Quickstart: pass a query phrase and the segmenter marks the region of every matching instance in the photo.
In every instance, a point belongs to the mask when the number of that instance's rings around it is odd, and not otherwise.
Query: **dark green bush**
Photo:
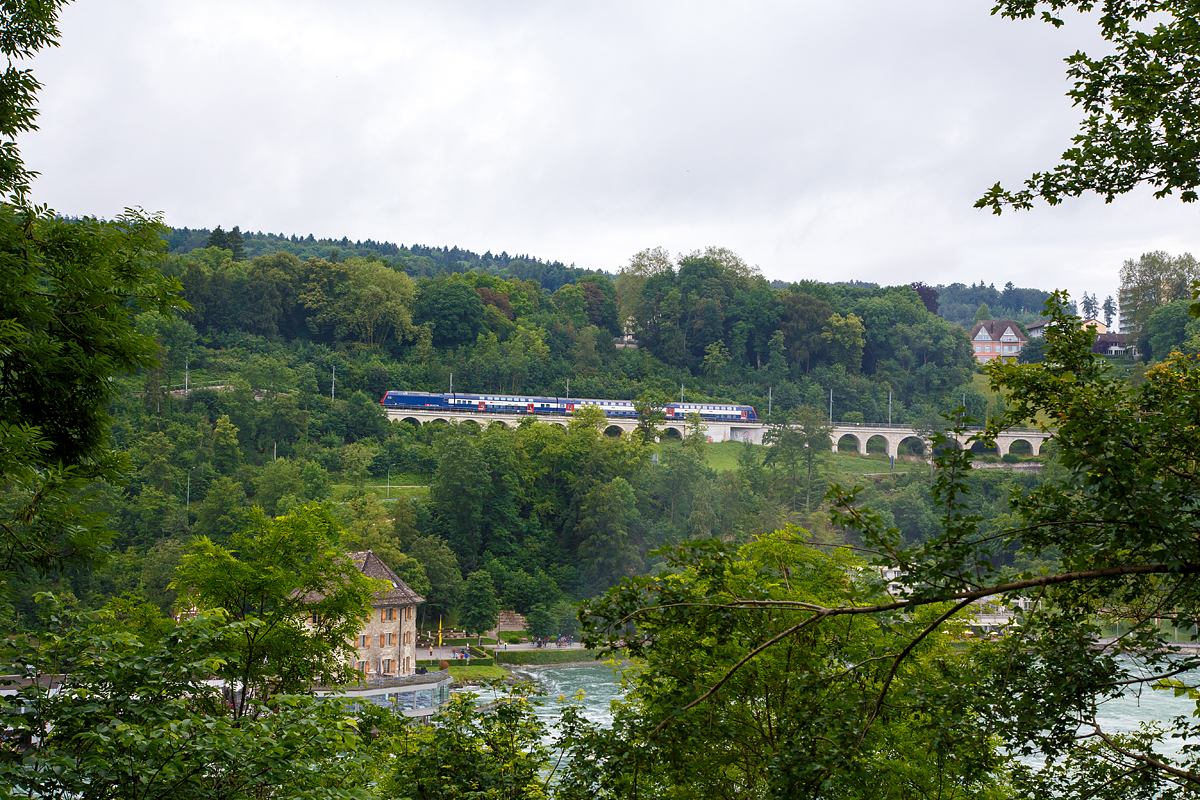
[[[507,651],[499,650],[494,652],[496,662],[503,665],[543,665],[595,661],[599,651],[567,648],[563,649],[551,648],[536,650],[511,650]]]

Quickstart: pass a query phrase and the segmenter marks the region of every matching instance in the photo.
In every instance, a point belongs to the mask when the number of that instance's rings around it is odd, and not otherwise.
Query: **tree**
[[[220,475],[231,476],[240,464],[242,454],[238,435],[240,430],[231,422],[229,415],[223,414],[218,419],[214,428],[212,447],[213,451],[212,466]]]
[[[1179,300],[1159,307],[1149,317],[1142,336],[1143,348],[1148,359],[1163,360],[1173,351],[1182,349],[1184,344],[1194,332],[1197,325],[1188,314],[1189,300]]]
[[[219,224],[210,234],[207,241],[207,246],[229,250],[228,235]]]
[[[863,354],[865,328],[861,319],[853,313],[843,316],[835,312],[829,318],[822,329],[821,338],[826,344],[826,349],[832,362],[844,366],[848,373],[857,373],[861,371]]]
[[[1097,319],[1100,309],[1096,295],[1085,292],[1081,304],[1083,315],[1085,319]]]
[[[650,444],[657,440],[662,430],[661,425],[666,421],[666,415],[664,409],[670,402],[662,393],[654,392],[647,392],[638,398],[634,404],[637,415],[637,426],[632,434],[644,444]]]
[[[122,481],[124,462],[109,446],[110,406],[119,388],[114,376],[156,365],[160,350],[154,337],[137,332],[131,318],[141,308],[166,313],[181,304],[173,295],[178,285],[158,272],[163,226],[157,221],[131,211],[112,222],[57,219],[51,211],[0,205],[0,371],[6,376],[0,384],[0,476],[10,498],[0,528],[0,561],[6,570],[22,564],[43,571],[95,555],[108,539],[100,518],[89,514],[88,488],[95,480]]]
[[[804,472],[805,500],[805,511],[810,511],[813,486],[823,464],[829,460],[831,449],[830,434],[832,430],[821,411],[810,407],[799,407],[770,423],[770,428],[764,436],[764,442],[773,446],[764,463],[782,467],[786,473],[791,495],[791,510],[795,511],[801,472]]]
[[[406,546],[408,551],[424,568],[430,583],[430,590],[426,596],[426,602],[421,609],[426,621],[431,622],[433,614],[439,617],[448,614],[457,605],[463,581],[456,556],[445,541],[435,536],[419,536]]]
[[[973,321],[976,322],[992,320],[992,315],[987,303],[981,303],[974,316]]]
[[[25,206],[30,180],[38,174],[27,170],[20,155],[16,139],[20,133],[37,130],[36,94],[41,85],[28,69],[20,69],[15,62],[34,56],[40,50],[58,45],[57,14],[69,0],[48,0],[41,2],[15,2],[6,7],[0,21],[0,52],[8,63],[0,79],[0,192],[11,199],[15,206]]]
[[[9,797],[105,799],[188,800],[285,796],[313,800],[347,800],[361,797],[370,755],[341,703],[332,699],[276,695],[269,710],[259,705],[260,713],[233,714],[221,687],[213,686],[208,677],[227,659],[235,658],[252,620],[231,621],[221,611],[201,612],[174,625],[151,607],[129,615],[117,613],[117,603],[98,613],[75,618],[56,607],[48,616],[52,632],[20,656],[21,673],[33,680],[14,695],[0,697],[0,719],[9,741],[27,743],[0,759],[0,783]],[[43,598],[43,604],[54,606],[53,598]]]
[[[227,247],[231,252],[231,256],[234,261],[240,261],[244,260],[245,253],[244,246],[244,238],[241,233],[239,226],[235,225],[226,236],[226,241]]]
[[[783,341],[787,343],[789,359],[794,364],[802,364],[807,373],[813,360],[823,352],[825,340],[822,335],[825,327],[833,313],[832,307],[826,302],[803,292],[778,293],[782,316],[777,333],[782,334]],[[775,339],[771,339],[771,368],[775,371]]]
[[[1151,316],[1157,308],[1172,302],[1190,298],[1192,283],[1200,279],[1200,265],[1188,252],[1176,257],[1160,251],[1143,254],[1138,260],[1129,259],[1124,262],[1120,271],[1121,282],[1120,295],[1122,322],[1136,338],[1141,335]]]
[[[1194,0],[1102,0],[998,0],[991,13],[1012,19],[1039,17],[1058,28],[1066,23],[1064,10],[1099,11],[1099,31],[1113,52],[1095,58],[1079,51],[1065,59],[1073,86],[1067,95],[1086,113],[1071,147],[1062,154],[1060,164],[1048,171],[1034,173],[1017,192],[1006,191],[997,182],[975,205],[998,214],[1006,207],[1029,209],[1037,197],[1054,206],[1065,198],[1095,192],[1108,202],[1144,183],[1154,187],[1156,198],[1178,193],[1183,202],[1195,202],[1200,181],[1200,103],[1196,102],[1200,69],[1200,38],[1196,34],[1197,9]]]
[[[547,725],[538,717],[532,685],[526,683],[513,687],[503,695],[497,692],[483,712],[477,705],[477,696],[470,693],[456,694],[427,725],[414,725],[394,711],[370,709],[365,716],[367,725],[384,732],[374,748],[389,755],[379,786],[383,797],[465,800],[469,798],[495,798],[499,800],[535,800],[548,797],[548,787],[555,775],[547,740]]]
[[[701,415],[695,412],[687,414],[686,432],[683,443],[685,447],[700,448],[708,442],[707,428],[707,424]]]
[[[1178,355],[1149,370],[1138,387],[1128,385],[1091,351],[1091,335],[1068,310],[1065,294],[1056,292],[1046,306],[1050,321],[1044,363],[989,366],[992,388],[1007,395],[1005,413],[972,438],[987,445],[1002,431],[1040,415],[1055,421],[1059,471],[1032,492],[1012,494],[1012,515],[993,527],[967,505],[970,449],[943,448],[933,491],[941,528],[923,541],[907,543],[900,531],[858,501],[860,489],[832,488],[836,524],[853,531],[872,567],[900,574],[900,587],[880,596],[890,581],[882,576],[824,599],[782,600],[724,587],[719,581],[731,571],[697,556],[682,559],[718,583],[700,587],[687,578],[626,583],[584,616],[593,620],[591,644],[623,636],[636,655],[648,641],[662,655],[685,647],[656,625],[660,615],[681,626],[689,616],[731,620],[729,629],[704,641],[722,642],[734,632],[758,631],[782,614],[798,613],[793,621],[761,640],[743,642],[720,670],[705,676],[682,668],[670,714],[720,705],[728,687],[756,676],[769,655],[795,635],[824,636],[872,620],[913,625],[901,638],[863,658],[838,661],[839,677],[870,682],[870,671],[884,663],[888,671],[867,702],[870,712],[853,720],[853,744],[844,754],[855,759],[889,709],[913,708],[899,698],[925,698],[914,707],[935,717],[966,702],[977,742],[991,736],[1007,751],[1046,756],[1042,765],[1013,768],[1011,795],[1091,799],[1099,786],[1107,797],[1176,795],[1200,787],[1200,758],[1191,747],[1198,733],[1187,717],[1160,721],[1157,728],[1120,736],[1096,715],[1106,699],[1155,688],[1200,698],[1199,656],[1179,652],[1171,643],[1173,627],[1193,628],[1199,621],[1200,530],[1192,510],[1200,504],[1195,453],[1200,452],[1200,426],[1180,423],[1200,416],[1200,362]],[[1034,602],[1002,641],[972,643],[955,668],[970,670],[968,699],[954,690],[896,690],[910,658],[978,601],[1004,607],[1020,598]],[[1004,568],[998,556],[1003,550],[1048,568],[1037,574]],[[1120,625],[1121,635],[1108,652],[1095,649],[1103,620]],[[799,743],[778,757],[785,764],[793,751],[808,760],[810,751]],[[648,632],[632,641],[625,633],[631,623]],[[824,696],[812,695],[805,704],[822,708]]]
[[[621,578],[633,573],[639,564],[637,549],[629,542],[628,525],[637,516],[636,502],[632,488],[624,478],[617,476],[607,483],[596,486],[588,494],[581,510],[576,534],[580,541],[579,554],[582,565],[582,590],[589,595],[598,594]]]
[[[312,506],[269,520],[256,508],[247,527],[231,535],[227,547],[200,536],[178,569],[173,587],[184,601],[197,610],[221,610],[239,624],[235,652],[215,667],[216,675],[247,690],[233,699],[233,715],[262,714],[268,701],[278,694],[307,694],[315,682],[339,686],[357,677],[346,663],[354,651],[350,643],[361,628],[361,620],[371,613],[372,593],[380,588],[377,581],[366,578],[336,546],[341,529],[327,508]]]
[[[453,277],[440,276],[432,281],[422,281],[418,288],[414,317],[417,324],[430,323],[433,344],[438,347],[450,347],[473,342],[483,328],[484,308],[481,299],[471,286]]]
[[[1105,325],[1110,328],[1113,326],[1113,321],[1117,312],[1113,297],[1111,295],[1106,297],[1102,307]]]
[[[730,360],[730,351],[723,341],[718,340],[711,343],[705,348],[705,355],[702,368],[710,378],[717,378]]]
[[[462,433],[455,432],[446,436],[440,449],[437,469],[430,487],[430,501],[435,511],[445,522],[449,543],[462,565],[467,569],[477,567],[483,538],[483,522],[488,476],[485,463],[479,449],[469,437]]]
[[[934,314],[938,314],[938,301],[939,293],[933,288],[921,282],[913,282],[910,285],[918,294],[929,313]]]
[[[832,625],[814,625],[808,608],[839,603],[847,593],[856,593],[862,603],[888,600],[860,563],[843,552],[825,554],[807,545],[801,529],[789,528],[734,549],[710,539],[660,551],[665,567],[658,575],[626,581],[583,609],[585,641],[613,645],[621,636],[640,666],[626,673],[627,693],[609,729],[571,729],[572,759],[558,792],[560,798],[677,797],[998,798],[1003,788],[997,744],[978,731],[983,719],[971,693],[978,666],[956,654],[951,637],[922,637],[897,670],[886,655],[904,648],[947,608],[925,607],[910,615],[880,615]],[[879,705],[880,692],[904,700]],[[956,618],[948,627],[961,633],[963,621]]]
[[[469,574],[463,586],[461,595],[459,623],[469,632],[475,632],[481,641],[482,635],[496,626],[499,612],[492,576],[485,570],[478,570]]]
[[[221,477],[211,483],[199,512],[195,530],[196,534],[222,542],[226,541],[246,524],[248,511],[245,507],[246,494],[242,484],[226,477]]]

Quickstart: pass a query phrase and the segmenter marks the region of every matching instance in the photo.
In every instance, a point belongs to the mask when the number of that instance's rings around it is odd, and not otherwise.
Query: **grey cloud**
[[[35,67],[45,85],[41,131],[22,142],[30,164],[43,172],[37,198],[65,212],[110,215],[132,204],[164,211],[170,224],[269,230],[503,249],[611,269],[645,246],[661,244],[678,251],[719,243],[760,264],[769,277],[943,282],[979,280],[1112,293],[1120,260],[1153,248],[1194,249],[1195,212],[1139,194],[1107,206],[1090,199],[996,219],[970,205],[997,178],[1011,185],[1054,161],[1073,133],[1077,114],[1064,97],[1063,55],[1097,43],[1089,25],[1049,26],[992,19],[988,0],[911,3],[602,3],[496,2],[420,3],[216,2],[193,4],[111,0],[67,7],[62,48],[40,57]]]

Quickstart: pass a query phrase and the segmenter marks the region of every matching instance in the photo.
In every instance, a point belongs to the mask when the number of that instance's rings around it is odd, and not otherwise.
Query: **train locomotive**
[[[440,394],[410,391],[387,391],[380,404],[386,409],[441,410],[457,412],[561,416],[573,414],[576,409],[586,406],[598,407],[608,418],[637,418],[637,413],[633,401],[584,398],[565,398],[538,396],[519,396],[491,394],[457,393]],[[752,406],[721,403],[672,403],[662,408],[667,418],[682,420],[692,413],[698,413],[704,420],[730,422],[756,422],[757,416]]]

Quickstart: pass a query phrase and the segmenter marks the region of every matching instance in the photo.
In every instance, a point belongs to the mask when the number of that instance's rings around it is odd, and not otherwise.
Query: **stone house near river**
[[[372,603],[372,614],[363,623],[355,642],[356,656],[350,665],[370,678],[399,677],[414,674],[416,669],[416,606],[426,601],[400,579],[376,554],[369,550],[348,552],[347,556],[366,577],[387,582],[391,587],[376,593]]]

